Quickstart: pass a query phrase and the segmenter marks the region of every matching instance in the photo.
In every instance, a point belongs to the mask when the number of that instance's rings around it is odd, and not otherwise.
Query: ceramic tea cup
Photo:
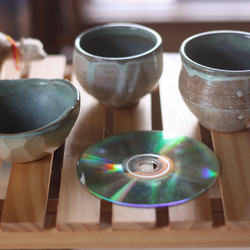
[[[159,34],[153,30],[147,27],[139,25],[127,23],[112,23],[90,29],[82,33],[76,38],[75,43],[73,57],[73,69],[78,80],[85,90],[97,99],[103,104],[107,106],[122,107],[127,107],[135,105],[145,95],[153,91],[157,85],[157,82],[161,75],[163,66],[162,53],[162,40]]]
[[[182,67],[179,79],[179,90],[186,104],[203,126],[209,129],[222,132],[235,132],[244,130],[250,127],[250,33],[238,31],[224,30],[218,30],[197,34],[186,39],[181,45],[180,52],[182,63]]]
[[[0,80],[0,158],[7,161],[16,162],[27,162],[39,159],[47,155],[57,149],[65,140],[72,128],[78,116],[80,107],[80,97],[79,92],[69,81],[58,79],[19,79],[15,80]]]

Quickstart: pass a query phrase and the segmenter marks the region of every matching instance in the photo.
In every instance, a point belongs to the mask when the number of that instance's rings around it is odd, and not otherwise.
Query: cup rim
[[[233,34],[238,34],[249,38],[250,40],[250,32],[234,30],[211,30],[213,31],[208,31],[199,33],[191,36],[185,39],[182,43],[180,47],[179,51],[181,58],[188,62],[192,65],[200,68],[204,70],[204,71],[211,72],[211,71],[220,73],[221,72],[222,73],[232,75],[230,74],[240,73],[244,74],[245,73],[249,74],[250,70],[250,69],[244,70],[234,70],[220,69],[207,66],[204,65],[197,62],[196,62],[186,55],[185,48],[188,43],[193,40],[200,37],[213,34],[226,34],[224,33]]]
[[[71,105],[69,105],[67,109],[53,121],[45,125],[38,128],[22,132],[7,134],[9,133],[0,133],[0,137],[1,139],[14,138],[32,137],[38,133],[38,135],[50,133],[49,132],[54,130],[52,129],[56,127],[55,126],[59,125],[73,112],[71,111],[80,104],[80,93],[78,89],[69,81],[65,79],[61,79],[57,78],[53,79],[33,78],[29,78],[27,79],[8,79],[0,80],[0,84],[3,80],[4,81],[34,81],[46,82],[47,84],[55,82],[58,82],[63,84],[69,87],[74,93],[74,98]]]
[[[101,60],[105,60],[109,61],[115,60],[120,61],[124,60],[140,58],[141,57],[149,54],[157,50],[162,44],[162,39],[158,32],[146,26],[133,23],[129,23],[124,22],[120,23],[110,23],[101,25],[88,29],[85,31],[81,33],[76,37],[74,45],[76,50],[82,54],[86,55],[86,56]],[[117,57],[112,57],[100,56],[90,53],[85,50],[81,48],[80,43],[82,37],[90,32],[100,29],[107,28],[109,27],[123,27],[132,28],[145,31],[152,35],[156,38],[156,42],[154,46],[150,49],[142,53],[136,54],[131,56]]]

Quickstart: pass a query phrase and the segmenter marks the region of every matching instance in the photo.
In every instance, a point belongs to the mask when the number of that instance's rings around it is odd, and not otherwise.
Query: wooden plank
[[[162,114],[163,129],[172,132],[182,134],[186,136],[192,137],[200,140],[201,138],[200,129],[198,121],[187,107],[184,102],[179,92],[178,85],[179,74],[181,69],[181,63],[179,55],[175,53],[164,54],[164,67],[162,76],[160,80],[160,86],[159,84],[160,92],[160,98]]]
[[[1,225],[3,230],[26,231],[43,230],[47,201],[49,190],[50,175],[51,171],[53,154],[34,162],[21,164],[13,163],[6,198],[4,205]],[[27,77],[34,78],[63,78],[66,60],[65,56],[49,56],[45,59],[40,61],[32,62],[30,65],[30,71]],[[10,76],[12,71],[7,71]],[[6,73],[4,77],[9,77]]]
[[[181,134],[201,140],[200,128],[197,120],[186,106],[179,93],[178,86],[178,80],[181,67],[181,62],[179,57],[176,53],[164,55],[164,68],[162,77],[160,81],[160,95],[162,114],[163,126],[163,130]],[[206,192],[201,196],[200,196],[195,199],[180,205],[169,207],[169,221],[171,229],[208,229],[212,227],[212,216],[208,192]]]
[[[167,227],[162,229],[148,230],[116,231],[109,229],[82,232],[80,231],[61,231],[54,229],[47,229],[41,232],[34,232],[30,233],[24,232],[0,232],[0,243],[1,249],[102,249],[100,248],[107,249],[141,249],[148,248],[155,249],[159,248],[166,249],[170,249],[178,247],[182,249],[196,248],[199,249],[206,249],[210,247],[214,247],[218,250],[221,247],[229,247],[229,249],[241,249],[241,247],[249,247],[250,243],[249,230],[228,230],[224,228],[215,228],[211,230],[171,230]]]
[[[52,154],[38,161],[21,164],[13,164],[7,193],[4,205],[1,225],[3,231],[33,231],[42,230],[46,212],[47,198],[49,186],[50,174],[52,159]]]
[[[115,109],[114,118],[114,133],[116,134],[124,132],[139,130],[152,130],[151,121],[151,95],[149,94],[142,99],[137,106],[131,108],[119,109]],[[112,212],[112,225],[113,229],[118,230],[134,230],[151,229],[155,227],[156,221],[156,213],[154,208],[142,208],[128,207],[120,205],[114,204]]]
[[[228,228],[233,229],[250,229],[250,184],[249,180],[250,174],[250,135],[249,131],[244,131],[246,132],[228,134],[226,133],[212,132],[212,134],[214,149],[221,163],[221,172],[219,180],[220,180],[221,192],[224,210],[225,221]]]
[[[85,189],[82,183],[80,183],[76,174],[76,168],[77,162],[85,149],[92,144],[103,139],[104,126],[105,120],[105,110],[104,106],[100,105],[98,101],[84,91],[77,81],[75,77],[73,77],[73,82],[80,91],[81,95],[81,104],[80,113],[77,121],[69,136],[66,141],[65,148],[65,152],[62,173],[58,207],[57,224],[57,228],[60,230],[91,230],[98,229],[100,225],[100,199],[91,194],[88,190]]]
[[[140,100],[140,102],[136,106],[129,108],[115,109],[114,112],[114,134],[117,134],[125,132],[140,130],[151,130],[152,128],[152,124],[151,126],[152,121],[151,108],[151,95],[149,94]]]

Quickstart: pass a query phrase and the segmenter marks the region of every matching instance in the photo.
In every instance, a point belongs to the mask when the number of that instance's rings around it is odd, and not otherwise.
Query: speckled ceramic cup
[[[80,100],[79,91],[68,81],[60,79],[19,79],[15,80],[0,80],[0,158],[7,161],[16,162],[27,162],[36,160],[41,158],[56,150],[65,140],[73,126],[78,116],[80,107]]]
[[[153,30],[147,27],[139,25],[127,23],[112,23],[105,25],[99,26],[88,30],[82,33],[76,38],[73,59],[73,66],[76,77],[86,91],[100,101],[103,105],[118,107],[127,107],[135,105],[145,95],[153,91],[157,85],[157,82],[161,75],[163,63],[162,56],[162,40],[159,34]]]
[[[207,32],[195,35],[186,39],[182,44],[180,49],[180,53],[182,61],[182,68],[180,73],[179,84],[180,92],[185,102],[189,108],[198,119],[203,126],[209,129],[222,132],[235,132],[244,130],[250,127],[250,33],[239,31],[221,30]]]

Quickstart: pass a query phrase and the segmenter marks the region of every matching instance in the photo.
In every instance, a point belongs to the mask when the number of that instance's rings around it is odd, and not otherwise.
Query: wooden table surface
[[[81,108],[79,117],[73,129],[63,145],[55,153],[37,161],[25,164],[12,164],[5,197],[0,199],[0,249],[58,249],[91,248],[150,248],[185,247],[225,247],[250,246],[250,135],[249,131],[231,134],[211,132],[200,126],[197,120],[186,107],[178,91],[178,77],[181,65],[179,55],[174,53],[165,53],[163,74],[159,82],[159,89],[153,93],[146,96],[133,108],[122,109],[106,108],[82,89],[71,70],[71,66],[66,66],[66,60],[64,56],[58,55],[50,55],[45,60],[33,63],[23,72],[18,72],[14,69],[12,61],[6,62],[1,73],[1,78],[37,77],[46,78],[66,78],[72,81],[81,92]],[[170,131],[193,137],[203,142],[213,149],[220,161],[221,173],[218,181],[211,189],[195,199],[178,206],[158,208],[138,208],[115,205],[94,196],[82,186],[76,175],[76,164],[82,152],[90,145],[107,137],[121,132],[152,129]]]

